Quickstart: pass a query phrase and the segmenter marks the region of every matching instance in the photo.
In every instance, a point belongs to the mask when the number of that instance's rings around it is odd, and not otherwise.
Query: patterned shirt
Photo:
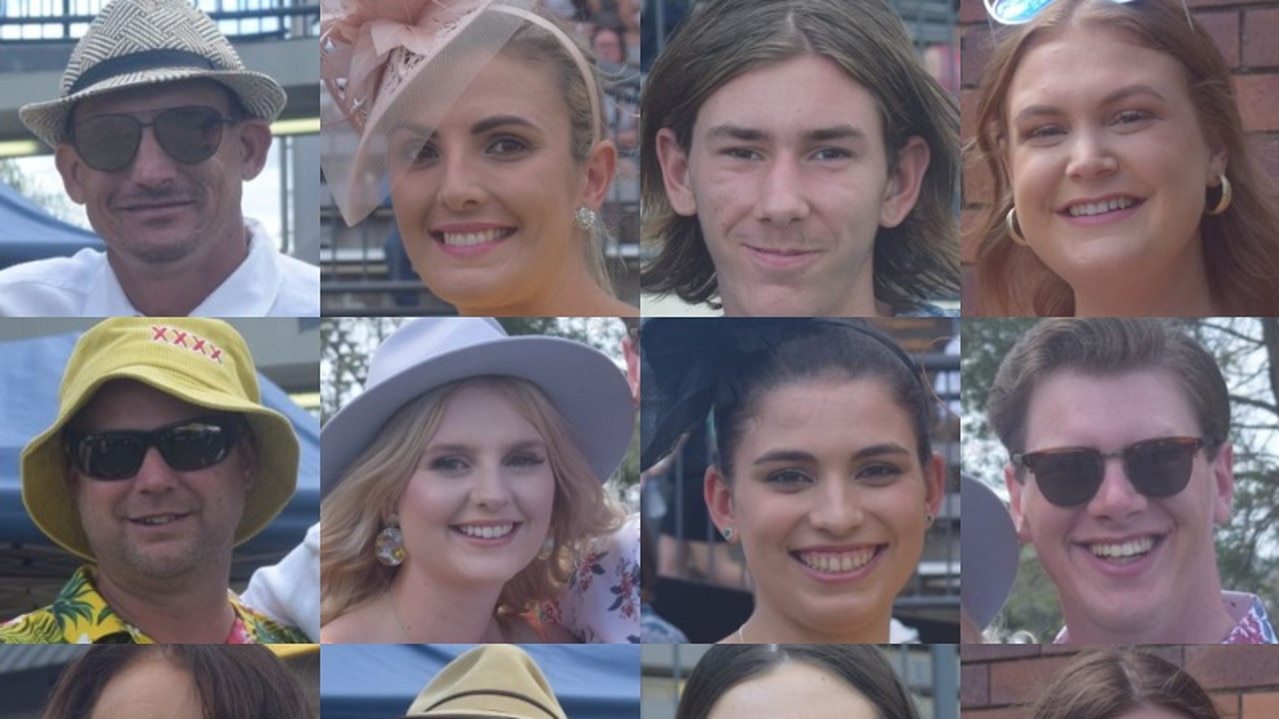
[[[116,614],[98,592],[94,584],[95,572],[92,566],[86,565],[79,568],[59,593],[51,605],[17,617],[0,625],[0,644],[65,644],[120,643],[149,644],[155,641]],[[307,637],[296,629],[280,625],[241,603],[234,593],[228,591],[228,599],[235,613],[235,620],[225,642],[229,644],[266,643],[308,643]]]
[[[568,585],[557,601],[544,604],[539,608],[539,614],[545,622],[559,624],[586,643],[640,643],[640,517],[635,513],[614,533],[596,539],[584,553],[576,559]]]
[[[1231,617],[1236,618],[1236,623],[1222,640],[1220,644],[1279,644],[1276,632],[1259,597],[1250,593],[1222,591],[1222,601]],[[1054,640],[1054,644],[1070,643],[1068,628],[1063,628]]]

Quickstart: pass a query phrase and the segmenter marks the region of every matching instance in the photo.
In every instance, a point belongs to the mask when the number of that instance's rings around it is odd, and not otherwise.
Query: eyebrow
[[[433,454],[446,453],[469,453],[476,449],[475,445],[463,443],[444,443],[440,444],[430,443],[426,448],[426,452]],[[546,448],[546,443],[540,439],[527,439],[518,441],[504,448],[503,452],[521,451]]]
[[[725,123],[711,128],[704,134],[708,140],[720,139],[753,142],[765,141],[773,138],[771,134],[759,129],[729,123]],[[841,140],[851,140],[856,141],[865,139],[866,133],[860,129],[848,124],[842,124],[834,126],[809,130],[802,135],[807,143],[826,142]]]
[[[1146,96],[1166,104],[1168,100],[1153,87],[1146,84],[1137,83],[1120,87],[1103,97],[1100,104],[1106,106],[1136,96]],[[1060,108],[1049,105],[1034,105],[1024,108],[1015,116],[1014,120],[1032,117],[1056,115],[1061,113]]]
[[[800,450],[778,450],[765,453],[754,460],[753,466],[783,462],[816,462],[817,458],[811,453]],[[910,455],[910,450],[896,443],[883,443],[862,448],[852,455],[853,461],[883,455]]]
[[[527,128],[533,130],[539,129],[537,125],[525,118],[514,115],[500,115],[480,119],[472,125],[470,130],[472,135],[482,135],[496,128],[511,125]],[[410,133],[413,138],[430,139],[438,133],[438,128],[411,122],[404,122],[398,131]]]

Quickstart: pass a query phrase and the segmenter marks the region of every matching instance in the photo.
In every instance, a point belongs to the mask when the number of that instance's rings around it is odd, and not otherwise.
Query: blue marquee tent
[[[472,647],[465,645],[358,645],[326,644],[321,649],[321,713],[324,719],[390,719],[403,716],[418,693],[445,664]],[[543,671],[570,719],[637,719],[640,715],[640,645],[611,644],[548,645],[523,646]]]
[[[78,335],[71,333],[0,343],[0,446],[0,544],[21,543],[50,543],[27,515],[21,499],[20,454],[27,442],[52,424],[57,415],[57,393],[62,374]],[[319,478],[320,458],[318,422],[298,406],[266,377],[258,374],[264,403],[288,417],[299,437],[301,448],[298,488],[289,505],[266,529],[243,547],[246,552],[284,554],[303,540],[307,528],[319,518]]]
[[[91,247],[101,249],[105,244],[93,233],[57,219],[6,184],[0,181],[0,269],[17,263],[57,256],[70,256],[82,248]]]

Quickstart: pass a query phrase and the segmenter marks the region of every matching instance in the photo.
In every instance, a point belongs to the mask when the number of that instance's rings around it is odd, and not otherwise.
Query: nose
[[[506,478],[501,470],[496,467],[487,466],[481,468],[475,473],[471,496],[476,505],[492,509],[504,507],[510,500],[510,489]]]
[[[846,535],[864,522],[865,517],[861,493],[853,482],[844,477],[830,477],[822,479],[818,492],[812,493],[814,503],[810,512],[810,522],[816,528],[837,536]]]
[[[174,487],[176,480],[176,473],[169,465],[156,447],[148,447],[142,463],[132,481],[135,491],[151,494],[169,491]]]
[[[1120,519],[1143,511],[1147,505],[1148,499],[1137,490],[1128,478],[1121,457],[1108,457],[1103,460],[1104,471],[1102,483],[1097,492],[1088,504],[1088,511],[1094,516],[1099,518]]]
[[[153,127],[143,127],[140,138],[138,149],[129,170],[131,180],[137,185],[153,188],[162,187],[173,180],[177,172],[176,161],[162,148],[156,138]]]
[[[1070,177],[1077,179],[1088,179],[1113,173],[1117,167],[1117,160],[1108,145],[1103,132],[1085,129],[1076,133],[1072,142],[1067,173]]]
[[[806,218],[810,209],[804,194],[802,183],[802,175],[797,158],[783,154],[769,159],[762,170],[763,174],[760,191],[760,195],[756,204],[756,218],[761,221],[781,226]]]
[[[440,179],[439,200],[451,212],[462,212],[482,205],[486,196],[486,190],[476,176],[476,171],[469,159],[460,153],[449,153],[439,167],[443,175]]]

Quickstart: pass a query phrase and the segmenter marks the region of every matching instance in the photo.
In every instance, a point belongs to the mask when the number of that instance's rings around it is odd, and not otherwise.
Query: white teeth
[[[867,564],[873,557],[876,551],[874,547],[847,552],[797,552],[798,559],[807,566],[820,572],[834,574],[851,572]]]
[[[1108,212],[1127,208],[1136,204],[1136,200],[1132,198],[1116,198],[1096,203],[1083,203],[1070,206],[1067,211],[1070,216],[1075,217],[1096,215]]]
[[[162,515],[143,517],[134,521],[150,526],[156,526],[166,524],[176,520],[180,516],[170,514],[172,515]]]
[[[494,242],[503,238],[506,234],[506,230],[495,229],[481,232],[467,233],[441,233],[445,244],[452,246],[470,246],[490,242]]]
[[[1155,541],[1151,536],[1140,539],[1121,543],[1103,544],[1092,544],[1089,548],[1095,556],[1111,559],[1131,559],[1148,553],[1153,547]]]
[[[487,539],[492,539],[506,536],[514,530],[515,524],[504,524],[506,525],[486,526],[477,526],[461,525],[457,527],[460,532],[468,536]]]

